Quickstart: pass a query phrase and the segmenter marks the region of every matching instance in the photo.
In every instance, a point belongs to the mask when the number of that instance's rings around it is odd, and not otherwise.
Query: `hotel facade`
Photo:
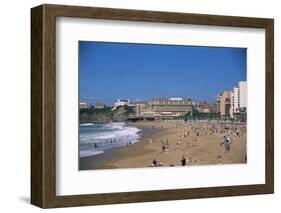
[[[192,111],[192,107],[193,107],[191,99],[175,98],[154,98],[146,102],[140,102],[135,104],[136,108],[136,115],[139,116],[155,116],[153,117],[162,116],[177,116],[184,115],[187,113]]]

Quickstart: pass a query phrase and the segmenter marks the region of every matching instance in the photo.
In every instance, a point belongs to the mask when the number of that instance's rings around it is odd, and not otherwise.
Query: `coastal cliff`
[[[93,107],[92,107],[88,109],[80,109],[80,123],[95,122],[105,122],[116,121],[118,122],[127,120],[129,115],[130,114],[134,113],[134,111],[132,107],[126,106],[120,106],[115,109],[108,107],[101,109],[97,109]]]

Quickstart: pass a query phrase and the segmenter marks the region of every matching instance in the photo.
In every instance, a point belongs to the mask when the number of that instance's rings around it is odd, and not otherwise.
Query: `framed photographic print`
[[[85,7],[58,5],[42,5],[31,9],[31,94],[31,124],[31,203],[43,208],[185,199],[273,193],[274,187],[274,19],[225,16]]]

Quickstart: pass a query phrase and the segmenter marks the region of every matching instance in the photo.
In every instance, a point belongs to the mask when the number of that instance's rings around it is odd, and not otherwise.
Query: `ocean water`
[[[80,131],[79,142],[80,153],[80,157],[85,157],[99,154],[103,153],[107,149],[115,147],[119,147],[128,145],[129,143],[133,144],[139,141],[140,137],[138,133],[142,130],[135,127],[129,126],[122,122],[111,122],[109,123],[88,123],[80,124],[79,131]]]

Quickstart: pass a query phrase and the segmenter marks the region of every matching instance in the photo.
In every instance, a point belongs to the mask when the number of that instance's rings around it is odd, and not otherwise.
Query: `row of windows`
[[[181,105],[190,104],[191,106],[192,102],[188,100],[183,101],[179,101],[163,100],[153,100],[155,101],[150,101],[149,104],[172,104]]]
[[[189,106],[155,106],[153,107],[152,107],[154,111],[163,111],[161,112],[165,111],[178,112],[178,111],[187,112],[191,110],[193,108]]]

